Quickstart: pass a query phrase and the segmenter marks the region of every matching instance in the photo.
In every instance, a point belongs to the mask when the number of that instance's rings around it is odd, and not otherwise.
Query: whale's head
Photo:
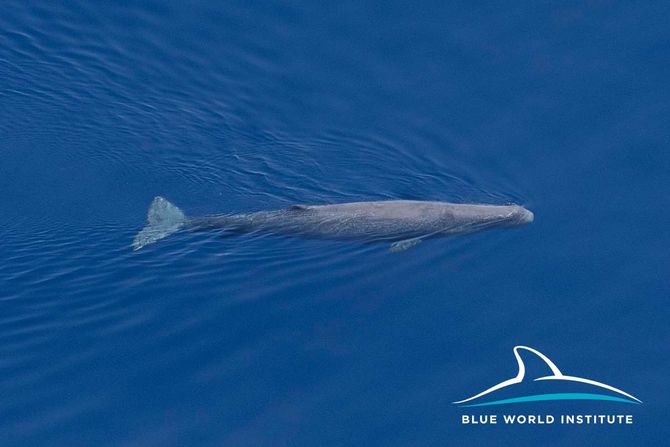
[[[508,208],[508,212],[505,216],[505,219],[513,226],[518,225],[522,225],[527,224],[533,222],[534,218],[534,214],[529,210],[519,205],[510,205],[505,207]]]
[[[511,204],[513,205],[459,205],[452,210],[453,215],[459,225],[459,230],[480,230],[489,228],[506,227],[515,227],[525,225],[534,221],[534,214],[529,210],[519,205]]]

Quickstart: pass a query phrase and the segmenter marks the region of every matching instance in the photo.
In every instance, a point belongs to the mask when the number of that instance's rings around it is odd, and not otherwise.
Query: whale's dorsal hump
[[[299,204],[295,204],[289,207],[290,210],[302,211],[310,209],[311,207],[307,205]]]
[[[532,348],[525,346],[515,346],[514,352],[518,365],[518,373],[516,377],[517,381],[528,380],[534,380],[543,377],[562,377],[563,375],[557,366],[546,356],[540,352]]]

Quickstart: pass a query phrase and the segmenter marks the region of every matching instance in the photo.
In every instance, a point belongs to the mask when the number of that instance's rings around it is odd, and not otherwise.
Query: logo
[[[642,404],[641,400],[626,392],[612,386],[591,379],[563,374],[559,369],[547,356],[535,349],[525,346],[517,346],[512,349],[518,365],[518,372],[515,377],[505,380],[481,392],[470,397],[453,403],[462,407],[478,407],[542,401],[577,400],[591,400],[608,401],[631,404]],[[549,368],[551,374],[538,376],[530,379],[526,378],[526,367],[519,351],[525,351],[535,355]],[[535,381],[539,384],[551,384],[550,388],[567,388],[566,392],[535,393],[531,394],[523,392],[524,384],[531,384],[530,388],[541,388],[534,385]]]

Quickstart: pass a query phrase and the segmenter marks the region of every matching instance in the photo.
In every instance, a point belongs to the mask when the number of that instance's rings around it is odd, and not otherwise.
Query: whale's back
[[[329,205],[296,205],[284,210],[256,213],[249,216],[255,230],[266,230],[274,232],[315,238],[346,239],[394,240],[423,235],[435,232],[449,226],[454,218],[448,204],[440,202],[399,201],[357,202]]]

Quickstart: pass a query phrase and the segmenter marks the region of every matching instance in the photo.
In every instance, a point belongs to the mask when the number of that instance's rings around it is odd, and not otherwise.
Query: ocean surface
[[[484,445],[655,446],[667,443],[670,359],[670,199],[670,27],[668,2],[408,2],[260,2],[246,1],[2,2],[0,22],[0,446],[467,446]],[[427,241],[401,253],[389,253],[388,244],[305,240],[254,234],[222,238],[220,234],[182,232],[134,252],[131,238],[145,225],[148,205],[159,194],[193,215],[276,209],[297,203],[320,204],[393,198],[524,205],[536,214],[532,226]],[[477,410],[452,404],[517,374],[514,346],[531,346],[548,356],[564,373],[608,383],[641,399],[642,405],[589,401],[528,403]],[[530,414],[631,414],[632,425],[475,426],[462,424],[462,415],[495,412]]]

